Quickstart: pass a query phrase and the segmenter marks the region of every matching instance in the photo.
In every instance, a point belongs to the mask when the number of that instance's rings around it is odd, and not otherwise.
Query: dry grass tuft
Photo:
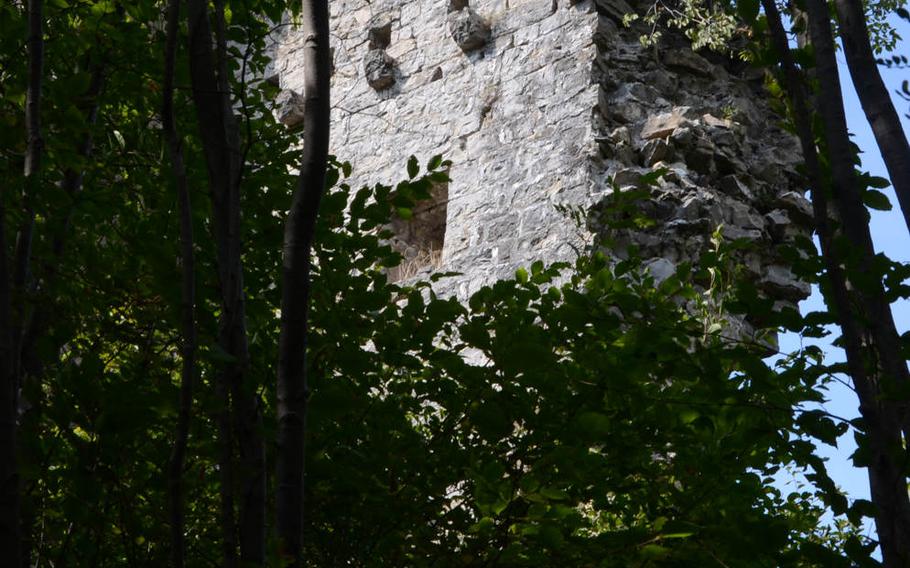
[[[434,248],[431,243],[430,248],[419,250],[414,257],[404,259],[400,265],[389,269],[389,280],[393,282],[407,280],[416,276],[423,270],[428,268],[432,270],[438,269],[441,265],[442,261],[442,248]]]

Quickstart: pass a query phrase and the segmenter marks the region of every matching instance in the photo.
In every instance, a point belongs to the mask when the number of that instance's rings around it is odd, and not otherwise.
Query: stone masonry
[[[640,175],[662,167],[669,171],[653,189],[645,209],[658,221],[655,228],[625,235],[649,258],[652,272],[659,277],[708,246],[710,234],[722,223],[725,237],[754,239],[761,246],[745,260],[760,288],[783,302],[807,296],[808,287],[794,278],[776,256],[774,246],[800,233],[810,213],[795,167],[800,157],[794,137],[785,133],[763,99],[762,71],[717,54],[694,53],[680,34],[666,33],[658,46],[644,48],[638,40],[646,28],[622,26],[623,15],[637,8],[618,0],[339,0],[331,2],[334,59],[332,153],[354,165],[355,184],[392,183],[402,177],[410,154],[424,162],[437,153],[452,161],[451,182],[427,210],[433,212],[432,230],[418,231],[393,223],[401,233],[400,246],[406,257],[464,275],[440,281],[441,290],[462,297],[535,261],[569,260],[592,240],[596,222],[579,228],[555,208],[561,204],[592,211],[613,189],[636,185]],[[285,105],[295,105],[302,83],[299,34],[291,30],[277,43],[275,67]],[[293,109],[278,109],[278,117],[299,116]]]

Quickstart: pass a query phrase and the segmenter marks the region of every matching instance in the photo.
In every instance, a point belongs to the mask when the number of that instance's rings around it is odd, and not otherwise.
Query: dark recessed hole
[[[391,23],[385,23],[385,24],[374,26],[369,29],[368,37],[369,41],[369,49],[385,49],[390,45],[391,39]]]
[[[459,11],[469,6],[469,0],[449,0],[448,11],[453,12]]]

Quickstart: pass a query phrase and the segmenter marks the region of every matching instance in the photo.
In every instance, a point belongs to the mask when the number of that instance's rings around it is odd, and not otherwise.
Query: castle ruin
[[[794,302],[808,295],[808,285],[796,280],[776,254],[777,245],[802,232],[811,212],[796,170],[800,157],[796,140],[779,127],[780,120],[764,101],[763,72],[731,57],[693,51],[682,34],[667,33],[656,46],[646,47],[639,41],[645,24],[622,25],[624,14],[645,9],[616,0],[341,0],[332,3],[333,90],[332,153],[354,165],[354,185],[396,182],[411,154],[423,163],[438,153],[452,161],[451,184],[436,189],[433,200],[415,212],[413,219],[392,222],[396,245],[413,267],[463,273],[440,282],[441,290],[463,297],[537,259],[549,262],[571,260],[597,229],[577,226],[556,209],[564,205],[592,212],[614,189],[635,186],[643,174],[665,168],[646,205],[657,226],[628,234],[658,278],[708,248],[711,233],[722,224],[724,237],[754,240],[760,245],[745,257],[746,268],[760,289],[780,301]],[[300,120],[292,105],[302,86],[301,35],[290,29],[276,45],[275,69],[286,102],[278,117],[291,126]]]

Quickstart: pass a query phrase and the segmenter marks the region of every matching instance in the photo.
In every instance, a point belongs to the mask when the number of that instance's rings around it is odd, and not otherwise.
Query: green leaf
[[[661,178],[667,174],[670,170],[666,168],[658,168],[639,177],[638,182],[639,186],[644,187],[655,185]]]
[[[863,518],[874,518],[878,510],[878,508],[870,501],[863,499],[856,499],[847,511],[847,516],[851,523],[858,526],[861,524]]]
[[[886,211],[893,209],[890,201],[884,193],[874,189],[867,189],[863,194],[863,201],[866,206],[872,209]]]
[[[407,164],[407,173],[410,179],[414,179],[418,175],[420,168],[419,163],[416,157],[412,155],[409,158]]]
[[[688,522],[675,520],[670,520],[663,525],[660,530],[662,539],[678,539],[687,538],[697,533],[698,531],[698,526]]]
[[[563,490],[551,487],[545,487],[539,489],[539,494],[549,500],[558,501],[563,501],[568,499],[568,494]]]
[[[891,186],[890,180],[886,178],[865,174],[863,177],[863,181],[865,182],[868,187],[879,189],[885,189]]]
[[[221,363],[233,363],[237,362],[237,358],[223,349],[221,345],[215,343],[208,351],[209,358],[213,361]]]
[[[512,421],[502,407],[494,401],[486,401],[478,406],[471,415],[471,419],[480,434],[486,438],[492,440],[498,440],[508,435],[513,429]]]
[[[686,409],[679,412],[680,419],[683,424],[689,424],[695,421],[700,417],[700,413],[693,409]]]
[[[491,532],[495,526],[494,520],[490,517],[482,517],[480,520],[469,528],[470,532],[483,535]]]
[[[585,412],[580,414],[576,420],[577,425],[579,429],[587,433],[589,436],[594,437],[609,434],[611,430],[611,422],[608,416],[601,413],[591,412]]]
[[[563,535],[559,528],[551,524],[542,526],[539,534],[542,541],[546,546],[552,549],[559,549],[563,547],[565,543],[565,540]]]
[[[744,23],[750,25],[754,23],[759,13],[759,7],[760,3],[759,0],[737,0],[736,9],[737,13]]]
[[[647,561],[656,561],[669,555],[671,549],[657,544],[647,544],[640,549],[640,556]]]

